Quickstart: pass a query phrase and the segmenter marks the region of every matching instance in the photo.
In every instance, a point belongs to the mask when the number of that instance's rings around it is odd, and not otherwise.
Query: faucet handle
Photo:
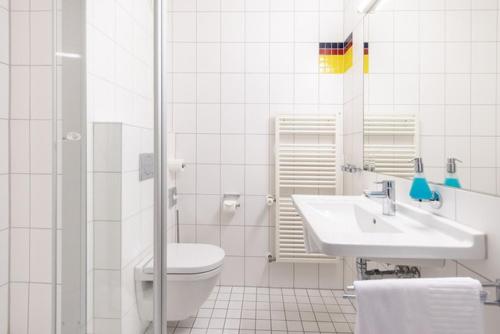
[[[394,188],[395,184],[395,181],[393,180],[381,180],[383,181],[379,181],[375,182],[375,184],[379,184],[383,185],[383,188]]]

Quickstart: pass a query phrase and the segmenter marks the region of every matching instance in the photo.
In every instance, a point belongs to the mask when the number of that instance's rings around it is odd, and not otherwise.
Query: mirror
[[[364,17],[365,64],[364,85],[364,167],[375,172],[409,178],[414,174],[412,158],[419,156],[423,158],[425,176],[430,182],[444,183],[447,176],[447,158],[455,158],[462,161],[457,163],[457,175],[463,189],[500,195],[500,117],[497,113],[498,104],[497,45],[499,38],[497,18],[498,13],[496,1],[404,1],[389,0],[381,1],[375,10]]]

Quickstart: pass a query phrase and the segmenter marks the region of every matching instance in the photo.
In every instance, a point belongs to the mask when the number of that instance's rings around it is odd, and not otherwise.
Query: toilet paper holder
[[[241,205],[239,201],[239,199],[241,195],[237,193],[225,193],[223,196],[223,200],[222,205],[223,203],[223,209],[227,207],[225,206],[229,203],[228,207],[229,209],[234,202],[234,209],[241,207]]]

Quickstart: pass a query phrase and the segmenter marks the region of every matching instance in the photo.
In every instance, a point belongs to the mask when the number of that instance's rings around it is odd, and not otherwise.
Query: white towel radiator
[[[322,254],[310,254],[305,252],[303,222],[292,202],[291,194],[314,194],[335,195],[342,183],[337,179],[338,171],[338,162],[336,116],[286,115],[276,116],[275,125],[275,163],[276,219],[275,252],[276,261],[281,262],[304,263],[319,263],[338,262],[338,257],[328,257]]]

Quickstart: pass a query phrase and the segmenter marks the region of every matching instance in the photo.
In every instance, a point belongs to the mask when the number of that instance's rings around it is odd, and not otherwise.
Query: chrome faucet
[[[382,191],[365,191],[364,194],[367,198],[383,198],[383,215],[393,216],[396,214],[396,210],[395,197],[396,199],[395,190],[395,181],[389,180],[384,180],[376,183],[382,185]]]

